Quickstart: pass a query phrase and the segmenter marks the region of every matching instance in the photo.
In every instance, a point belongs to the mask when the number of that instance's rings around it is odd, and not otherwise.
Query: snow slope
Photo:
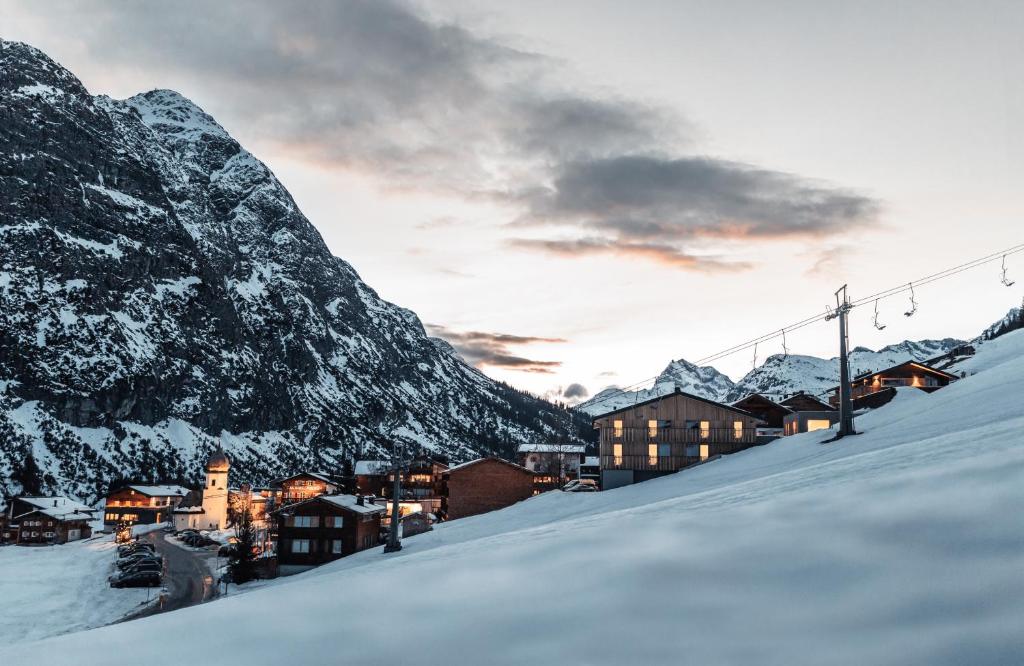
[[[1024,451],[1021,382],[1024,375],[1024,334],[1017,332],[979,350],[976,374],[933,394],[904,390],[887,406],[858,418],[861,435],[827,445],[821,432],[790,437],[655,481],[597,494],[548,493],[498,512],[456,521],[408,540],[402,553],[385,557],[378,548],[249,593],[179,612],[26,645],[0,648],[0,662],[23,663],[32,658],[110,665],[112,656],[157,665],[180,663],[175,637],[187,636],[197,644],[219,645],[222,663],[521,663],[1004,664],[1024,662]],[[400,608],[397,628],[374,601],[393,594]],[[268,620],[267,608],[289,610]],[[87,647],[105,645],[103,653],[89,653]]]
[[[116,552],[112,537],[107,536],[51,547],[24,547],[12,546],[0,548],[0,630],[0,640],[13,644],[105,625],[115,621],[138,608],[156,594],[157,590],[109,588],[107,577],[112,573]],[[3,660],[7,664],[18,664],[17,660]]]

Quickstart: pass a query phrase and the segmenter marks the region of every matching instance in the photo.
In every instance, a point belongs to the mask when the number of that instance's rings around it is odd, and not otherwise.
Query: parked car
[[[231,557],[235,555],[236,549],[235,544],[226,544],[221,546],[218,550],[218,556],[223,557]]]
[[[154,562],[162,566],[163,559],[162,556],[156,555],[154,556],[142,556],[118,559],[115,563],[118,569],[124,570],[139,563],[148,562]]]
[[[111,579],[110,584],[114,588],[135,587],[155,587],[161,585],[161,577],[159,571],[140,571],[136,572],[127,572]]]
[[[599,490],[595,481],[591,479],[576,479],[567,483],[562,489],[564,492],[595,492]]]

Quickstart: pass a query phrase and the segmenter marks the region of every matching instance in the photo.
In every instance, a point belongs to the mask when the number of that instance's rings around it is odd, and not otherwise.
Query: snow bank
[[[180,654],[168,648],[166,636],[187,636],[196,644],[230,645],[225,663],[562,663],[953,664],[1007,664],[1024,662],[1024,459],[1022,390],[1024,335],[1002,345],[983,346],[975,360],[985,370],[933,394],[908,395],[857,420],[861,435],[825,445],[823,432],[791,437],[645,484],[594,494],[549,493],[501,511],[440,525],[434,531],[407,540],[403,552],[385,557],[378,548],[243,595],[135,622],[0,650],[0,661],[73,659],[80,664],[110,663],[111,653],[154,665],[179,663]],[[400,609],[400,635],[373,601],[394,596]],[[267,622],[267,609],[289,609]]]
[[[106,625],[139,608],[147,599],[147,589],[110,589],[107,579],[112,572],[116,551],[110,535],[57,546],[33,547],[11,546],[0,548],[0,637],[8,645]],[[0,658],[0,663],[9,664],[34,663],[26,658]],[[74,663],[75,659],[66,657],[53,663]]]

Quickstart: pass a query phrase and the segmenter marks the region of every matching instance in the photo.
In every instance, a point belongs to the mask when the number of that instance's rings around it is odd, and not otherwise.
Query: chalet
[[[833,406],[820,400],[814,396],[805,392],[801,391],[791,395],[778,403],[793,412],[831,411],[835,409]]]
[[[388,471],[391,463],[381,460],[360,460],[355,462],[353,470],[356,484],[356,493],[365,495],[383,496],[385,486],[387,485]]]
[[[791,409],[775,402],[760,394],[755,393],[749,395],[741,400],[733,403],[732,406],[752,414],[759,419],[756,431],[759,443],[764,443],[783,435],[784,421],[785,417],[792,413]]]
[[[778,403],[791,411],[783,418],[783,435],[786,436],[830,428],[839,421],[839,413],[835,408],[812,395],[801,391],[790,396]]]
[[[439,500],[441,495],[443,473],[448,470],[448,464],[426,455],[418,455],[412,459],[402,473],[401,485],[402,499],[423,500]],[[383,489],[383,496],[391,497],[394,476],[389,472],[386,476],[387,482]]]
[[[760,419],[749,412],[677,390],[670,393],[598,416],[593,425],[599,432],[599,451],[602,474],[601,487],[606,490],[669,474],[717,455],[732,453],[756,445],[756,426]]]
[[[60,544],[90,537],[91,531],[90,522],[95,519],[95,509],[74,501],[67,497],[17,497],[12,499],[6,510],[0,531],[0,543],[9,543],[21,545],[35,545]]]
[[[282,505],[306,500],[321,495],[335,494],[341,490],[341,481],[323,472],[302,472],[270,482],[272,487],[280,490],[280,501]]]
[[[530,497],[534,494],[534,473],[524,467],[495,457],[490,457],[473,460],[450,468],[443,474],[443,495],[441,505],[441,519],[450,520],[483,513],[503,508]]]
[[[277,546],[278,570],[283,575],[298,573],[368,548],[374,547],[380,543],[381,519],[385,512],[385,508],[366,501],[363,496],[343,495],[321,495],[309,499],[288,504],[273,512],[277,526]]]
[[[104,527],[109,529],[120,523],[133,524],[154,524],[169,521],[173,511],[191,491],[186,488],[175,485],[139,485],[121,486],[108,494],[105,501],[104,518]]]
[[[928,392],[933,392],[956,380],[956,376],[915,361],[908,361],[887,369],[858,375],[851,382],[851,398],[856,401],[869,395],[889,388],[906,387],[913,387]],[[828,401],[834,408],[839,402],[839,386],[833,388]]]
[[[581,464],[585,456],[585,445],[573,443],[559,443],[545,444],[531,443],[518,446],[518,464],[535,473],[535,490],[541,492],[559,487],[569,480],[579,478]]]

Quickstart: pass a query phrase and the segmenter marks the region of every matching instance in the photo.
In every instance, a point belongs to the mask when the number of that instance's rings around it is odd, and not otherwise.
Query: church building
[[[199,503],[197,498],[191,502],[186,500],[173,510],[174,529],[220,530],[227,527],[228,521],[229,490],[228,483],[230,461],[222,450],[217,450],[211,455],[206,464],[206,476]]]

